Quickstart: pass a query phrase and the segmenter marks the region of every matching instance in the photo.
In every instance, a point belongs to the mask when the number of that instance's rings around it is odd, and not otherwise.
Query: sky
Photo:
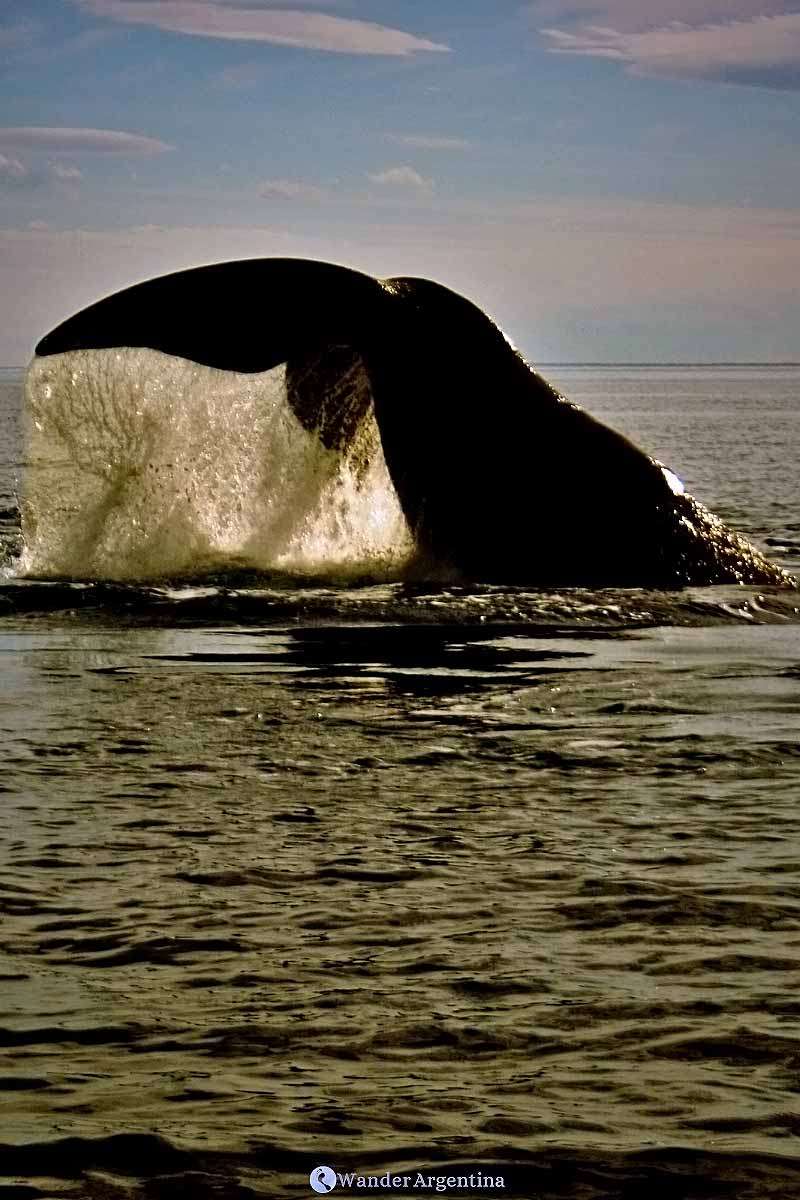
[[[0,24],[0,364],[24,364],[38,339],[61,319],[98,298],[144,278],[208,262],[275,255],[319,258],[378,274],[429,276],[467,295],[495,317],[530,361],[537,362],[783,361],[800,359],[800,0],[3,0]]]

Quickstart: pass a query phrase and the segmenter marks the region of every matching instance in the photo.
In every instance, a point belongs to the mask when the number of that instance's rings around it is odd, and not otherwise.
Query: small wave
[[[560,905],[558,909],[573,929],[607,930],[617,927],[628,929],[633,925],[676,928],[703,926],[720,929],[728,926],[770,930],[783,921],[797,918],[798,910],[794,903],[765,902],[701,896],[668,889],[659,892],[651,886],[632,886],[633,895],[615,887],[610,887],[611,895],[604,895],[605,887],[600,883],[585,900],[574,901]]]
[[[471,631],[533,628],[543,632],[597,631],[604,632],[668,625],[691,626],[800,623],[800,599],[795,591],[778,588],[720,587],[670,592],[625,589],[544,591],[483,585],[442,587],[404,583],[386,584],[364,583],[359,586],[310,585],[306,581],[260,576],[256,582],[249,571],[242,580],[229,575],[223,584],[214,576],[166,586],[147,586],[110,582],[45,581],[15,578],[0,582],[0,617],[60,615],[78,619],[170,625],[224,623],[271,625],[288,620],[463,626],[466,637]]]
[[[426,1194],[436,1194],[436,1180],[472,1180],[472,1185],[449,1194],[500,1195],[521,1200],[534,1196],[557,1200],[607,1200],[611,1196],[657,1195],[665,1200],[683,1200],[690,1195],[715,1200],[783,1200],[800,1194],[800,1163],[792,1157],[722,1149],[695,1150],[666,1146],[630,1151],[578,1151],[554,1145],[535,1153],[518,1144],[535,1132],[548,1132],[539,1126],[500,1116],[486,1119],[481,1127],[481,1154],[473,1143],[468,1154],[419,1135],[428,1131],[420,1120],[398,1118],[398,1132],[417,1133],[416,1146],[386,1154],[379,1149],[363,1151],[357,1158],[341,1139],[350,1131],[344,1113],[332,1111],[321,1127],[298,1121],[302,1131],[315,1134],[316,1152],[300,1152],[263,1140],[247,1155],[182,1148],[155,1134],[120,1133],[98,1138],[69,1137],[47,1142],[0,1146],[0,1173],[17,1180],[23,1195],[43,1198],[52,1193],[37,1186],[48,1179],[58,1181],[55,1191],[70,1200],[100,1200],[111,1195],[130,1194],[133,1182],[141,1184],[141,1195],[162,1200],[252,1200],[269,1195],[274,1200],[298,1199],[309,1194],[308,1176],[324,1157],[340,1172],[362,1177],[358,1195],[387,1195],[379,1180],[385,1174],[423,1178]],[[719,1118],[718,1132],[742,1133],[740,1122]],[[775,1123],[787,1134],[797,1133],[797,1121],[787,1117]],[[487,1188],[487,1178],[502,1180],[502,1188]],[[204,1099],[179,1092],[174,1099]]]

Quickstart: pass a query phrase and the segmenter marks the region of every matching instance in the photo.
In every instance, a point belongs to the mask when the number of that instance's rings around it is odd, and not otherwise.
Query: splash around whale
[[[188,575],[206,565],[238,564],[301,576],[433,577],[550,587],[675,587],[723,583],[789,584],[790,578],[683,490],[677,477],[626,439],[565,399],[525,362],[490,318],[473,303],[434,281],[408,278],[376,279],[348,268],[306,260],[256,259],[206,266],[152,279],[100,300],[62,323],[40,341],[25,384],[29,460],[23,497],[24,572],[39,577],[144,580]]]

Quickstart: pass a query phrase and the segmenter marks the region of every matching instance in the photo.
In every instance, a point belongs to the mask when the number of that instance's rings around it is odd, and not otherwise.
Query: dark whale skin
[[[673,492],[660,465],[625,438],[562,397],[518,354],[491,319],[469,300],[432,281],[407,278],[380,280],[338,265],[296,259],[253,259],[195,268],[139,283],[83,309],[48,333],[35,349],[39,357],[86,349],[143,346],[227,371],[261,372],[287,362],[288,399],[300,421],[328,445],[342,449],[371,393],[388,469],[418,546],[421,570],[426,561],[445,562],[467,579],[545,587],[585,586],[660,587],[735,583],[789,585],[792,579],[690,496]]]

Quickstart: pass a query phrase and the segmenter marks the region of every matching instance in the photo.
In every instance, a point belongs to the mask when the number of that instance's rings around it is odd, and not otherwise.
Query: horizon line
[[[800,360],[636,360],[554,360],[539,362],[540,366],[621,367],[746,367],[775,366],[800,366]]]
[[[541,360],[528,365],[547,367],[629,367],[633,368],[652,367],[768,367],[777,366],[800,367],[800,360],[782,360]],[[26,371],[30,363],[16,364],[0,364],[0,371]]]

